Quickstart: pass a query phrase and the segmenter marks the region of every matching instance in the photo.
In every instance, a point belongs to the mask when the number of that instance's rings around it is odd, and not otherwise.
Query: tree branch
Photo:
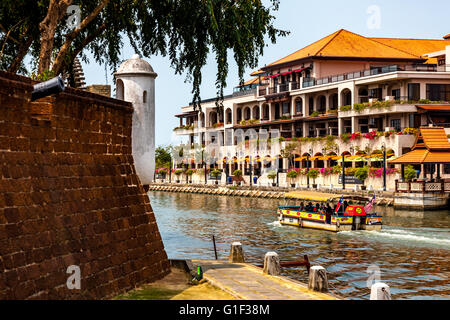
[[[0,24],[0,31],[5,32],[3,33],[7,34],[9,33],[8,29],[7,31],[5,27],[4,29],[4,26]],[[12,35],[9,35],[9,39],[16,43],[17,44],[21,45],[20,44],[20,41],[19,41],[11,36]]]
[[[9,72],[16,73],[19,69],[24,58],[28,52],[29,49],[33,41],[34,40],[32,36],[29,36],[26,42],[22,43],[13,62],[11,64],[8,69]]]
[[[79,27],[75,29],[70,33],[66,36],[66,40],[59,52],[56,58],[52,69],[56,74],[60,73],[61,69],[63,66],[63,62],[69,51],[71,45],[74,39],[95,19],[109,2],[111,0],[102,0],[100,4],[81,22]]]
[[[78,55],[78,54],[83,51],[83,49],[98,37],[105,29],[106,31],[106,24],[103,24],[93,33],[84,39],[82,43],[73,50],[70,54],[70,61],[69,66]],[[66,71],[62,66],[61,71]]]

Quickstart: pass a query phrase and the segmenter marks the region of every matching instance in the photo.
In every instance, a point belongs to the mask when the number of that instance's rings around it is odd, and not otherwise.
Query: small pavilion
[[[430,174],[430,180],[433,180],[433,170],[431,170],[434,165],[435,169],[434,172],[437,172],[436,180],[441,180],[441,165],[450,164],[450,143],[447,135],[443,127],[421,127],[418,136],[412,148],[412,151],[389,162],[391,164],[400,164],[402,168],[402,180],[404,177],[404,169],[405,165],[422,165],[421,175],[424,180],[428,180],[427,173],[424,166],[428,166]]]

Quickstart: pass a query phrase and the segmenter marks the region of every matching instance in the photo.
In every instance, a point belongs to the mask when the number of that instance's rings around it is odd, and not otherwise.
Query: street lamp
[[[308,153],[307,154],[306,164],[307,166],[307,186],[309,190],[310,184],[310,179],[308,174],[310,170],[310,162],[309,158],[310,156],[313,152],[314,151],[310,148]]]
[[[346,184],[345,186],[346,181],[345,166],[345,155],[346,154],[342,153],[342,180],[343,190],[347,189],[346,188]],[[354,151],[354,149],[352,145],[349,149],[351,154],[353,155]]]
[[[202,165],[204,169],[204,181],[206,186],[207,184],[207,178],[206,165],[206,161],[204,159],[204,153],[205,149],[206,148],[202,147]]]
[[[172,157],[170,158],[169,167],[169,182],[171,185],[171,180],[172,166]]]
[[[253,157],[249,156],[249,162],[250,178],[250,189],[252,189],[252,158]]]
[[[384,143],[382,147],[383,153],[383,190],[385,191],[387,190],[386,181],[386,163],[387,159],[386,150],[386,146]]]

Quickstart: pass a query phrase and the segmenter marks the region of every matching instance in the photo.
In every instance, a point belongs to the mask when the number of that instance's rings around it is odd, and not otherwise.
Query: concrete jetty
[[[244,263],[231,263],[223,261],[193,260],[191,263],[193,267],[201,266],[204,272],[203,276],[210,284],[230,294],[236,298],[242,300],[346,300],[334,294],[317,292],[308,289],[308,286],[300,282],[281,276],[272,276],[263,273],[263,269]]]

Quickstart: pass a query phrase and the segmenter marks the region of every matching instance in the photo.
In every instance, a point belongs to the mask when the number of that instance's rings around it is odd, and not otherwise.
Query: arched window
[[[337,110],[338,108],[338,94],[332,94],[330,97],[329,101],[330,109],[331,110]]]
[[[348,89],[344,89],[346,90],[343,90],[341,95],[342,101],[342,106],[352,105],[352,92]]]
[[[147,91],[144,91],[143,94],[143,103],[147,103]]]
[[[321,113],[325,113],[326,111],[326,97],[322,95],[318,99],[318,109],[317,111]]]
[[[260,111],[259,106],[254,106],[253,109],[253,119],[258,120],[260,119]]]
[[[270,110],[269,105],[265,104],[263,107],[263,120],[269,120],[269,116]]]
[[[245,121],[246,120],[250,120],[251,118],[251,111],[249,107],[247,107],[244,112]]]
[[[297,98],[295,104],[296,107],[295,108],[296,114],[302,114],[303,110],[303,102],[302,98]]]
[[[124,84],[122,80],[118,79],[116,81],[116,99],[120,100],[124,100]]]
[[[325,166],[325,164],[323,159],[323,155],[322,153],[318,153],[313,157],[317,158],[315,160],[315,168],[324,168]]]
[[[311,115],[314,111],[314,99],[315,98],[311,97],[309,99],[309,114]]]
[[[240,123],[242,120],[242,109],[240,108],[238,108],[236,114],[237,112],[237,123]]]
[[[228,124],[232,124],[232,113],[231,109],[227,109],[226,112],[226,123]]]

